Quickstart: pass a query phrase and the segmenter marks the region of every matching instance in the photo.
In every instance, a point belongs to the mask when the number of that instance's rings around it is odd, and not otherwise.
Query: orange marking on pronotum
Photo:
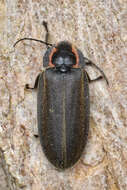
[[[55,48],[54,47],[49,57],[49,66],[51,67],[55,67],[54,63],[53,65],[52,62],[52,57],[55,52],[57,52],[57,49]]]
[[[73,68],[78,68],[79,66],[79,56],[77,51],[75,47],[72,45],[72,51],[76,57],[76,65],[73,65]]]

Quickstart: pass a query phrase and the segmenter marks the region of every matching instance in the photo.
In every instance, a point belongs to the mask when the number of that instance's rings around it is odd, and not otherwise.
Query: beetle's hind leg
[[[35,82],[34,87],[33,88],[29,87],[29,84],[27,84],[25,85],[25,89],[29,89],[32,90],[37,89],[38,85],[38,81],[39,81],[40,74],[39,74],[36,79]]]
[[[45,38],[45,42],[48,43],[49,36],[49,32],[47,22],[43,21],[43,25],[45,29],[46,33]],[[49,48],[49,46],[47,44],[47,48]]]
[[[100,80],[104,78],[106,81],[108,86],[109,84],[108,79],[107,78],[103,71],[96,65],[91,61],[84,57],[85,64],[88,66],[90,66],[94,67],[98,70],[99,70],[102,75],[103,76],[99,76],[98,78],[91,80],[89,76],[88,79],[89,80],[91,81],[89,82],[94,82]],[[88,75],[88,74],[87,73],[87,75]]]

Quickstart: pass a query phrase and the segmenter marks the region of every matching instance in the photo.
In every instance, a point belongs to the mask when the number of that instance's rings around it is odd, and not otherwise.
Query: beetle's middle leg
[[[37,89],[38,85],[38,81],[39,81],[40,74],[39,74],[36,79],[35,82],[35,83],[33,88],[29,87],[29,84],[27,84],[25,85],[25,89],[31,89],[32,90]]]
[[[45,38],[45,42],[48,43],[49,36],[49,32],[47,24],[47,22],[43,21],[43,25],[45,29],[46,33]],[[48,44],[47,47],[48,48],[49,48]]]

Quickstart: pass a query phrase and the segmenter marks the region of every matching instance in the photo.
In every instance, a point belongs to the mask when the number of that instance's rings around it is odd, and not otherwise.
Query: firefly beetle
[[[108,81],[103,71],[97,66],[92,62],[83,56],[82,52],[70,43],[66,41],[63,41],[55,45],[48,43],[48,36],[49,34],[47,24],[46,22],[43,22],[46,32],[45,41],[35,39],[31,38],[24,38],[17,41],[14,46],[20,41],[25,40],[32,40],[37,41],[46,45],[47,46],[47,50],[43,58],[43,63],[45,70],[37,76],[34,87],[30,88],[28,84],[26,86],[27,89],[36,89],[36,87],[38,91],[37,100],[37,110],[38,130],[42,147],[43,150],[48,160],[57,168],[61,169],[65,169],[70,167],[74,165],[79,159],[83,151],[87,141],[88,132],[89,128],[89,114],[90,110],[89,89],[89,83],[100,80],[104,78],[108,85]],[[92,81],[85,69],[86,66],[92,66],[99,70],[102,75]]]

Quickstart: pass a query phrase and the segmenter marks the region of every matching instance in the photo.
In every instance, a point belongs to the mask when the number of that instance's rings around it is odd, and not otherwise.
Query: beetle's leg
[[[45,38],[45,42],[48,43],[49,34],[48,25],[47,27],[47,22],[43,21],[43,25],[45,29],[46,33]],[[48,44],[47,47],[48,48],[49,48]]]
[[[38,134],[34,134],[34,137],[37,138],[40,136]]]
[[[39,74],[36,79],[35,82],[34,87],[33,88],[29,87],[29,84],[27,84],[25,85],[25,89],[31,89],[32,90],[37,88],[38,87],[38,83],[40,75],[41,74]]]
[[[102,79],[103,77],[106,81],[108,86],[109,84],[108,79],[107,78],[103,71],[96,65],[91,61],[84,57],[84,60],[87,66],[92,66],[96,68],[98,70],[99,70],[102,75],[102,78],[101,76],[91,81],[96,81]]]
[[[89,80],[89,83],[95,82],[103,79],[103,76],[100,76],[95,79],[91,80],[90,77],[86,71],[88,82]]]

